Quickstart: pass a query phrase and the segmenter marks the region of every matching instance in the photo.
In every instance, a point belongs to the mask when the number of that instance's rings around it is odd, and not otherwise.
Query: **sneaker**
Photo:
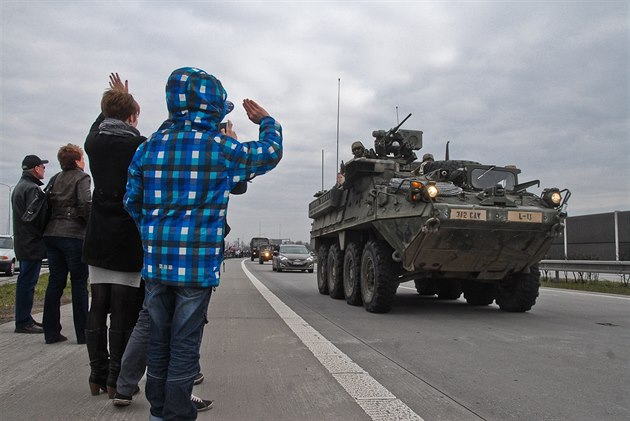
[[[132,396],[123,395],[117,391],[116,391],[115,395],[113,399],[113,404],[116,406],[127,406],[131,404],[132,402]],[[140,388],[137,385],[133,392],[133,396],[140,392]]]
[[[15,333],[36,334],[43,333],[43,329],[41,327],[35,326],[34,324],[29,326],[18,328],[16,327],[14,331]]]
[[[116,393],[113,400],[113,404],[116,406],[127,406],[131,404],[132,400],[132,396],[127,396],[116,392]]]
[[[194,385],[198,385],[204,381],[204,377],[203,373],[199,372],[194,378],[194,382],[193,383]]]
[[[59,335],[56,339],[52,340],[45,340],[46,344],[52,344],[67,341],[68,338],[61,334],[59,334]]]
[[[198,397],[192,394],[191,395],[191,400],[195,405],[197,409],[197,412],[202,412],[211,409],[213,406],[213,401],[209,400],[205,400]]]

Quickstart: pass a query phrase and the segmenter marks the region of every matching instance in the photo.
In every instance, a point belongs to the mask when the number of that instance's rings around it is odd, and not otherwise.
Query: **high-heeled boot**
[[[90,390],[92,395],[98,395],[101,391],[107,391],[106,383],[109,369],[109,357],[107,345],[107,329],[101,329],[91,330],[85,329],[85,339],[88,352],[91,371],[89,378],[89,382]]]
[[[106,382],[108,395],[111,400],[116,396],[116,385],[121,367],[121,362],[123,354],[132,331],[133,330],[122,331],[109,329],[109,338],[110,342],[109,347],[110,356],[109,363],[109,371]]]

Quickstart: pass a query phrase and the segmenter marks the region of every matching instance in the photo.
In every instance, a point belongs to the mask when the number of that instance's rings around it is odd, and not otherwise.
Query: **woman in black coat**
[[[94,184],[93,201],[84,244],[83,259],[89,265],[92,299],[86,329],[86,339],[91,369],[89,381],[91,393],[97,396],[101,390],[107,391],[110,398],[114,397],[122,355],[141,309],[144,293],[140,272],[142,268],[143,250],[138,230],[134,222],[125,210],[122,203],[126,188],[128,166],[138,146],[147,139],[136,129],[140,108],[128,90],[128,82],[122,83],[118,74],[110,74],[110,89],[104,93],[101,103],[102,114],[94,122],[86,139],[85,147]],[[107,312],[111,312],[109,332],[107,326]]]

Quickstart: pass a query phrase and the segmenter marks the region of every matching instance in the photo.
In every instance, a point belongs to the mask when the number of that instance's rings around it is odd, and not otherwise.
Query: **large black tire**
[[[414,284],[419,295],[430,296],[437,294],[437,288],[434,281],[431,279],[418,279],[414,280]]]
[[[321,294],[328,295],[327,270],[327,266],[328,246],[323,245],[318,248],[317,265],[317,283],[318,289]]]
[[[456,300],[461,296],[462,292],[462,288],[460,280],[447,279],[443,279],[437,282],[437,294],[439,299],[446,300]]]
[[[362,251],[359,245],[355,243],[350,243],[346,248],[344,255],[343,268],[343,282],[344,296],[348,304],[356,306],[362,305],[360,276],[361,272],[361,257]]]
[[[524,312],[530,310],[535,303],[539,294],[540,280],[540,273],[537,264],[530,267],[530,273],[519,273],[511,275],[499,283],[498,291],[496,301],[501,310],[509,312]]]
[[[344,298],[343,281],[343,254],[340,248],[337,244],[333,244],[329,250],[327,264],[327,274],[328,292],[331,298],[338,299]]]
[[[487,306],[493,302],[497,293],[497,288],[495,284],[491,283],[475,281],[469,281],[464,284],[464,297],[468,304],[476,306]]]
[[[253,263],[254,260],[254,256],[252,255],[251,254],[250,258]]]
[[[395,273],[391,256],[391,250],[387,243],[380,241],[369,241],[363,251],[361,263],[361,296],[364,308],[369,312],[376,313],[385,313],[391,310],[398,284],[395,278]]]

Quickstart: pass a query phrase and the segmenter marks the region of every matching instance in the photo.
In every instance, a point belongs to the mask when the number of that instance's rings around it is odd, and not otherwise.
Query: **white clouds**
[[[282,223],[283,236],[307,241],[310,224],[306,210],[314,192],[321,188],[321,150],[325,148],[325,186],[334,184],[336,146],[337,80],[341,80],[340,159],[348,159],[350,142],[359,139],[371,147],[371,131],[395,126],[397,105],[401,117],[414,113],[404,127],[424,130],[425,151],[442,156],[446,140],[451,140],[451,157],[522,167],[524,179],[540,178],[543,186],[569,187],[574,191],[569,210],[600,212],[628,208],[629,179],[628,98],[628,8],[624,3],[608,2],[553,3],[505,2],[208,2],[204,1],[154,2],[2,2],[0,149],[0,182],[14,185],[19,177],[19,163],[25,154],[35,153],[53,160],[59,145],[69,142],[81,144],[98,111],[99,100],[112,70],[130,81],[131,90],[141,104],[140,131],[147,136],[165,119],[164,85],[169,73],[178,66],[198,66],[220,77],[237,108],[230,116],[242,141],[257,138],[257,129],[246,118],[239,104],[244,97],[256,99],[283,123],[286,153],[277,170],[255,180],[246,195],[231,199],[229,220],[234,238],[248,239],[266,226],[273,237]],[[590,207],[592,190],[605,186],[596,206]],[[49,176],[59,169],[51,162]],[[0,222],[5,220],[3,207],[0,203]]]

